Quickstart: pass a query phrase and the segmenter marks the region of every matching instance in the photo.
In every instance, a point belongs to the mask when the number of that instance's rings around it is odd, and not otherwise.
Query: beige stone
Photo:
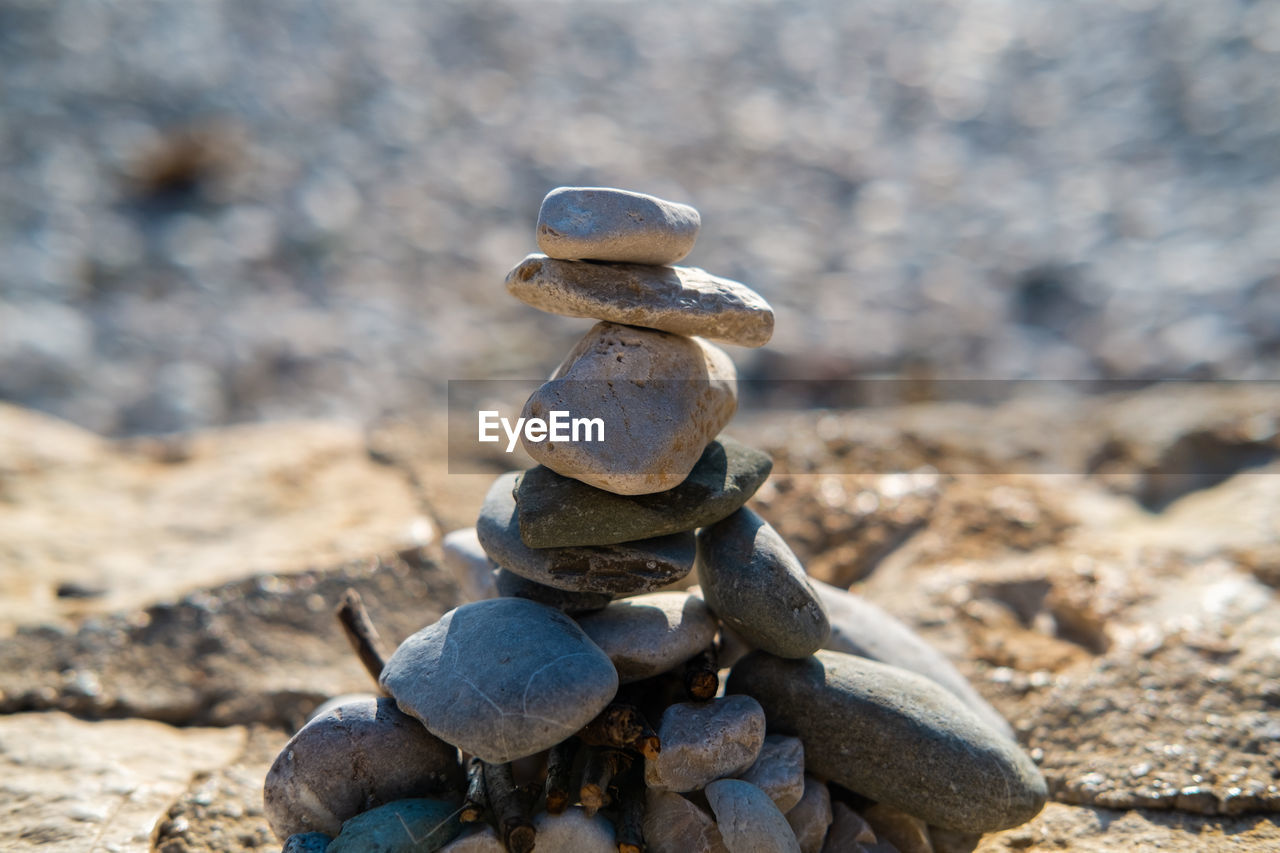
[[[644,837],[649,853],[728,853],[713,817],[679,794],[646,788],[646,808],[644,820]]]
[[[862,815],[875,833],[877,839],[891,844],[901,853],[934,853],[928,826],[923,820],[886,804],[880,803],[864,809]]]
[[[800,853],[799,843],[784,816],[765,793],[755,786],[737,779],[721,779],[708,785],[706,790],[707,798],[717,820],[717,825],[729,850],[755,853]]]
[[[549,257],[567,259],[586,259],[656,265],[676,263],[692,250],[700,225],[700,214],[691,206],[668,201],[646,194],[609,188],[562,187],[549,192],[541,205],[537,225],[537,244]]]
[[[830,794],[825,782],[806,774],[804,778],[804,788],[802,797],[796,805],[786,813],[787,820],[799,842],[802,853],[820,853],[825,838],[833,818]]]
[[[684,702],[670,705],[663,714],[658,732],[662,747],[657,757],[645,759],[645,783],[652,788],[680,792],[696,791],[714,780],[739,774],[752,765],[758,756],[765,736],[765,716],[758,702],[749,696],[738,695],[719,698],[704,702]]]
[[[513,296],[540,310],[565,316],[589,318],[645,327],[747,347],[759,347],[770,341],[775,319],[771,307],[759,294],[742,284],[693,267],[655,267],[632,264],[607,264],[562,260],[532,253],[513,269],[506,278],[507,289]]]

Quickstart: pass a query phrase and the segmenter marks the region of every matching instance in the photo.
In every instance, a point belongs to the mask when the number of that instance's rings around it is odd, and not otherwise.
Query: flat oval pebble
[[[423,794],[446,796],[460,795],[465,782],[456,749],[429,733],[418,720],[401,712],[391,698],[372,696],[347,702],[313,718],[291,738],[269,769],[264,784],[264,814],[275,835],[283,840],[300,833],[316,832],[337,835],[345,821],[373,806]]]
[[[494,574],[496,589],[500,596],[524,598],[555,608],[571,615],[582,614],[601,610],[613,601],[613,595],[606,593],[569,591],[538,583],[506,569],[499,569]]]
[[[612,823],[601,814],[589,816],[580,806],[571,806],[558,816],[542,811],[533,816],[533,823],[536,835],[536,846],[538,850],[561,851],[576,853],[617,853],[618,848],[615,831]]]
[[[697,536],[698,574],[703,596],[715,614],[752,647],[783,657],[803,658],[818,650],[828,640],[830,628],[825,610],[797,558],[774,528],[745,506],[725,519],[700,531]]]
[[[486,496],[477,524],[478,537],[488,555],[503,568],[543,585],[571,591],[614,595],[653,591],[685,577],[692,569],[696,552],[693,534],[689,532],[639,541],[590,547],[534,549],[525,545],[520,536],[513,489],[520,472],[511,472],[498,478]]]
[[[763,297],[745,285],[693,267],[662,267],[614,263],[589,263],[531,254],[506,275],[507,291],[525,303],[546,312],[565,316],[595,319],[658,330],[745,347],[760,347],[770,340],[774,326],[774,313]]]
[[[751,783],[765,792],[783,814],[787,814],[800,800],[805,790],[804,771],[804,744],[799,738],[772,734],[766,736],[759,755],[755,763],[738,777],[744,781]]]
[[[801,853],[821,853],[822,847],[833,819],[832,806],[829,790],[824,782],[809,774],[805,774],[803,795],[797,804],[786,813],[786,818],[800,845]]]
[[[661,749],[657,757],[645,759],[645,784],[654,789],[681,792],[696,791],[716,779],[739,774],[752,765],[758,756],[765,736],[765,715],[759,703],[749,696],[728,696],[704,702],[686,702],[673,704],[664,711],[658,731]]]
[[[498,593],[495,587],[493,572],[496,567],[487,555],[480,544],[474,528],[464,528],[447,533],[442,540],[443,565],[459,587],[465,600],[474,601],[495,597]]]
[[[539,213],[536,230],[538,247],[551,258],[617,261],[655,265],[672,264],[687,256],[693,247],[700,227],[700,214],[691,206],[665,200],[646,194],[610,188],[559,187],[544,197]]]
[[[1038,814],[1047,796],[1043,776],[1017,744],[996,732],[955,696],[924,676],[852,655],[822,650],[804,660],[787,660],[757,651],[735,664],[727,684],[728,692],[747,694],[761,703],[774,730],[797,735],[804,741],[807,770],[879,802],[886,803],[941,827],[974,832],[988,832],[1019,825]]]
[[[701,808],[677,793],[646,788],[646,808],[643,827],[643,834],[648,853],[728,853],[714,819]]]
[[[957,696],[986,722],[1006,737],[1014,739],[1014,732],[1007,722],[974,688],[946,657],[917,634],[908,626],[875,604],[861,597],[812,578],[810,583],[824,604],[831,626],[831,635],[823,647],[829,650],[857,655],[914,672],[933,680]]]
[[[317,832],[309,832],[289,836],[286,840],[281,853],[326,853],[332,839],[328,834]]]
[[[521,474],[516,489],[520,534],[526,545],[537,548],[614,544],[687,531],[722,520],[743,505],[767,479],[773,465],[769,455],[722,435],[707,446],[684,481],[667,491],[643,495],[619,495],[559,474],[541,465]]]
[[[534,460],[562,475],[617,494],[632,495],[669,491],[686,479],[707,446],[729,421],[737,407],[736,371],[727,354],[707,342],[663,332],[600,322],[579,341],[549,381],[536,390],[525,404],[521,417],[549,420],[553,411],[567,412],[567,419],[600,419],[604,430],[584,431],[578,441],[531,441],[525,431],[521,444]]]
[[[710,783],[706,788],[706,796],[716,818],[718,828],[730,853],[801,853],[799,843],[784,816],[765,793],[750,783],[735,779],[724,779]]]
[[[520,598],[497,598],[460,606],[404,641],[387,662],[379,682],[396,700],[402,710],[418,718],[433,734],[490,763],[505,763],[549,748],[578,731],[612,700],[618,687],[617,673],[607,657],[568,616],[553,608]]]
[[[326,853],[434,853],[456,836],[460,830],[456,804],[449,801],[426,799],[405,799],[364,812],[344,823],[342,830],[329,846]]]
[[[717,623],[702,599],[682,591],[649,593],[614,602],[597,612],[578,617],[577,621],[587,635],[607,654],[617,670],[620,682],[624,684],[656,676],[688,660],[711,645],[717,630]]]

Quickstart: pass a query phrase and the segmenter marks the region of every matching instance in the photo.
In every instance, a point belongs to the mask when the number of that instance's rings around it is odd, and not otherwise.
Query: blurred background
[[[905,375],[969,378],[1280,378],[1280,3],[1194,0],[699,2],[300,0],[0,0],[0,397],[115,436],[301,415],[371,419],[443,405],[446,379],[544,376],[589,323],[544,315],[506,296],[502,278],[534,245],[534,221],[543,194],[559,185],[617,185],[691,203],[703,213],[703,232],[689,263],[751,284],[776,306],[778,334],[764,351],[733,351],[744,377],[813,379]]]

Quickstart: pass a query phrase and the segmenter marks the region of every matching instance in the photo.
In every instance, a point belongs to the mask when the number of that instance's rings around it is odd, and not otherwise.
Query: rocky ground
[[[1034,822],[980,840],[979,851],[1266,851],[1280,847],[1280,600],[1280,420],[1280,396],[1271,387],[1198,386],[1055,404],[921,405],[855,412],[775,414],[740,419],[731,433],[772,450],[779,464],[755,503],[818,576],[861,592],[903,618],[946,652],[1011,723],[1049,782],[1052,802]],[[29,411],[3,407],[0,417],[0,833],[20,850],[225,851],[274,848],[261,811],[261,779],[288,735],[322,699],[371,686],[330,614],[342,589],[358,588],[387,641],[396,642],[456,603],[459,592],[437,566],[439,532],[470,524],[492,476],[447,474],[439,425],[429,419],[386,422],[364,431],[333,423],[299,422],[227,429],[157,441],[108,441]]]

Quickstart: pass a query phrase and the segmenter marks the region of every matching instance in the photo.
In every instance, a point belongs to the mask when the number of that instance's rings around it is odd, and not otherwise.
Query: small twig
[[[479,821],[488,809],[488,803],[485,782],[484,762],[473,756],[468,760],[467,769],[468,784],[464,802],[460,814],[460,820],[464,823],[471,823]]]
[[[643,825],[644,821],[646,801],[642,767],[637,763],[622,774],[617,786],[620,807],[616,827],[619,853],[643,853],[644,849]]]
[[[571,737],[552,747],[548,755],[547,771],[544,789],[546,811],[553,815],[559,815],[567,808],[571,800],[571,779],[574,762],[578,752],[579,742],[576,737]]]
[[[358,592],[353,588],[348,588],[344,593],[339,606],[336,611],[336,615],[352,647],[366,670],[377,684],[385,664],[380,638],[365,608]]]
[[[526,810],[523,795],[514,782],[511,765],[486,763],[483,772],[488,803],[494,814],[501,839],[509,853],[531,853],[535,844],[535,832]]]
[[[711,646],[688,661],[685,665],[683,676],[685,689],[693,700],[702,701],[713,699],[719,689],[718,663],[715,647]]]
[[[588,749],[586,761],[583,770],[582,785],[579,792],[579,799],[587,816],[592,818],[599,809],[608,805],[611,801],[608,792],[609,785],[614,778],[632,765],[632,758],[624,752],[618,749],[593,747]]]
[[[631,749],[643,754],[648,758],[655,758],[661,749],[658,736],[640,711],[633,705],[615,703],[610,705],[577,734],[588,746],[607,747],[617,749]]]

